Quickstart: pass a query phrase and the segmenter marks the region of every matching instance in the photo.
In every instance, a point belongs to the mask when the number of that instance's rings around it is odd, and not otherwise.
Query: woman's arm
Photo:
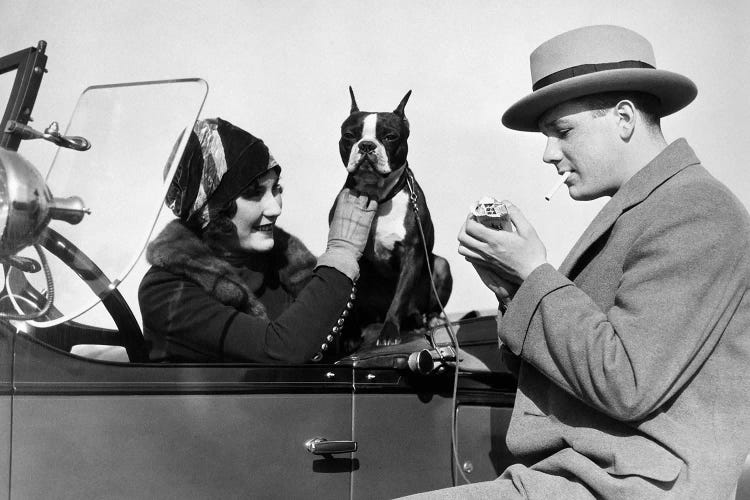
[[[301,363],[307,361],[318,351],[345,308],[352,292],[352,282],[340,272],[330,267],[319,267],[313,274],[312,279],[288,308],[274,321],[244,313],[217,300],[197,284],[156,267],[148,273],[141,284],[139,295],[145,330],[166,338],[168,344],[181,344],[183,352],[195,351],[198,359],[207,357],[232,361],[244,361],[278,363]]]

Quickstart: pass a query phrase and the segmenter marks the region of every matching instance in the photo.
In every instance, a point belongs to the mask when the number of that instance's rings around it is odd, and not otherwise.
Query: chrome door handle
[[[323,455],[357,452],[357,441],[329,441],[321,436],[307,440],[305,443],[306,450],[311,453],[317,455]]]

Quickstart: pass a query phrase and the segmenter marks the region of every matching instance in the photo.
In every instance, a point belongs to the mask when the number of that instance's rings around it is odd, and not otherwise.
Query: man
[[[685,139],[666,144],[658,119],[691,103],[697,92],[693,83],[681,75],[656,69],[651,45],[638,34],[616,26],[592,26],[565,33],[542,44],[531,56],[533,92],[513,105],[503,116],[503,125],[516,130],[542,132],[548,139],[542,160],[554,166],[560,175],[570,171],[566,181],[571,198],[585,200],[611,196],[557,271],[547,263],[545,247],[518,208],[508,205],[515,232],[494,231],[469,218],[459,234],[459,253],[474,263],[481,278],[500,298],[499,338],[518,363],[518,390],[506,444],[522,464],[509,467],[498,480],[426,494],[429,498],[490,498],[729,499],[750,446],[750,221],[743,205],[703,168]]]

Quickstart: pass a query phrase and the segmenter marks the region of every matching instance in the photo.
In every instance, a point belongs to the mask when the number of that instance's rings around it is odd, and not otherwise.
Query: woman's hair
[[[238,237],[236,225],[231,220],[237,212],[237,205],[236,200],[231,200],[222,207],[215,210],[210,216],[208,224],[201,230],[199,224],[194,228],[199,234],[201,238],[209,247],[215,253],[221,255],[225,253],[230,249],[235,248]],[[257,185],[257,180],[253,182]]]

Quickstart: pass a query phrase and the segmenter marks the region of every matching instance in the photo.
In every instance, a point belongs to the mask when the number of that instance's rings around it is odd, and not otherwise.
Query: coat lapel
[[[589,247],[613,225],[622,212],[622,209],[616,199],[617,193],[602,209],[596,216],[575,244],[559,268],[559,272],[567,277],[570,277],[570,273],[578,260]]]
[[[585,251],[607,231],[611,228],[623,212],[647,198],[651,192],[667,180],[686,167],[700,163],[694,152],[684,139],[677,139],[623,185],[597,215],[576,243],[559,268],[559,272],[564,275],[570,277],[570,273]]]

